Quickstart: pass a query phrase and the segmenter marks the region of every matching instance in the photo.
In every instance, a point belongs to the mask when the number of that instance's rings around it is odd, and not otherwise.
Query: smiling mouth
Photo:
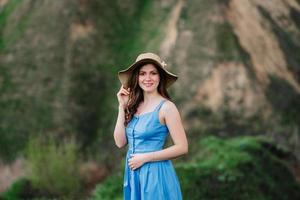
[[[147,87],[150,87],[154,84],[152,83],[145,83],[143,84]]]

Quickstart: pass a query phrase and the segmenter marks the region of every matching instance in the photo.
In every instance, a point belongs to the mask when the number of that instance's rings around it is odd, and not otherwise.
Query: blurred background
[[[300,199],[300,7],[300,0],[96,0],[0,0],[0,199],[122,199],[124,157],[127,149],[119,149],[114,145],[113,132],[118,110],[116,94],[120,86],[117,76],[118,71],[128,67],[140,52],[155,52],[165,60],[168,69],[180,77],[169,91],[180,112],[190,145],[189,154],[173,161],[181,186],[184,199],[198,200],[293,200]],[[169,138],[166,146],[173,144]]]

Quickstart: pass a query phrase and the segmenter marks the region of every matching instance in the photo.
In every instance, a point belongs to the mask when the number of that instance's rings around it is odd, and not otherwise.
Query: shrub
[[[19,200],[22,195],[24,189],[28,183],[30,181],[26,180],[28,179],[22,178],[20,179],[19,179],[12,184],[9,189],[2,194],[1,193],[0,199],[11,200]]]
[[[97,185],[92,195],[93,195],[92,198],[94,200],[122,200],[123,198],[123,189],[122,187],[123,183],[123,179],[121,174],[119,173],[113,176],[112,176],[105,181],[101,184]]]
[[[261,137],[239,137],[228,139],[221,139],[214,137],[208,137],[202,140],[198,145],[199,151],[194,158],[193,162],[186,164],[177,165],[176,169],[181,182],[181,186],[185,199],[195,200],[200,199],[208,199],[221,200],[225,199],[240,200],[279,200],[300,199],[300,186],[295,180],[292,174],[281,160],[270,152],[268,149],[264,148],[264,144],[268,141]]]
[[[268,141],[261,137],[239,137],[228,139],[221,139],[211,136],[201,140],[197,146],[199,150],[193,157],[189,163],[180,163],[175,166],[177,174],[179,178],[183,196],[183,199],[194,200],[204,199],[215,200],[281,200],[300,199],[300,186],[295,180],[292,174],[281,160],[264,147]],[[94,200],[107,199],[122,199],[122,175],[113,175],[104,182],[98,185],[94,192]]]
[[[62,197],[65,196],[69,197],[71,196],[75,196],[79,194],[80,186],[79,168],[77,154],[77,149],[76,144],[74,140],[70,140],[69,142],[64,142],[60,144],[56,144],[54,139],[50,137],[48,141],[43,140],[40,138],[31,138],[28,145],[27,149],[28,169],[30,170],[30,174],[29,179],[32,183],[32,187],[37,189],[41,191]]]

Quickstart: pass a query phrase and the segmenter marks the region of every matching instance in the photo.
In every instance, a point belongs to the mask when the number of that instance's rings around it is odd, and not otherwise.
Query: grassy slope
[[[259,200],[269,200],[298,199],[300,196],[300,185],[295,180],[283,161],[265,147],[269,142],[262,138],[248,137],[239,137],[225,140],[210,136],[204,139],[198,144],[198,151],[190,162],[177,164],[176,167],[177,174],[179,178],[184,199],[194,200],[203,199],[208,199],[221,200],[225,199],[246,200],[258,199]],[[108,178],[104,183],[98,185],[94,192],[94,199],[108,200],[109,199],[122,199],[122,175],[118,174]]]
[[[116,74],[118,70],[123,69],[133,62],[138,53],[146,51],[157,51],[163,35],[163,27],[172,5],[161,8],[159,4],[151,1],[133,1],[130,5],[115,0],[108,2],[99,1],[76,3],[68,0],[56,2],[48,1],[31,2],[27,1],[10,1],[4,8],[0,15],[1,33],[1,67],[0,71],[2,79],[0,103],[2,108],[0,112],[1,122],[0,132],[2,136],[0,142],[2,147],[0,153],[2,159],[11,160],[23,149],[26,144],[28,136],[32,134],[42,134],[57,135],[57,137],[68,137],[75,134],[81,143],[82,151],[91,155],[99,151],[99,146],[103,151],[95,155],[99,159],[103,159],[108,156],[110,151],[104,151],[114,146],[111,140],[111,132],[113,128],[117,104],[115,94],[119,86]],[[93,31],[85,36],[74,40],[70,38],[73,24],[84,26],[90,23]],[[164,13],[157,16],[157,12]]]

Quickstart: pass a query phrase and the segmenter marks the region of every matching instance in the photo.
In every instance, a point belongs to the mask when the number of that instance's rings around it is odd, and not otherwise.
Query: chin
[[[154,92],[158,89],[157,88],[151,87],[152,88],[148,88],[146,87],[147,88],[143,87],[145,88],[142,88],[144,92],[148,92],[149,93]]]

